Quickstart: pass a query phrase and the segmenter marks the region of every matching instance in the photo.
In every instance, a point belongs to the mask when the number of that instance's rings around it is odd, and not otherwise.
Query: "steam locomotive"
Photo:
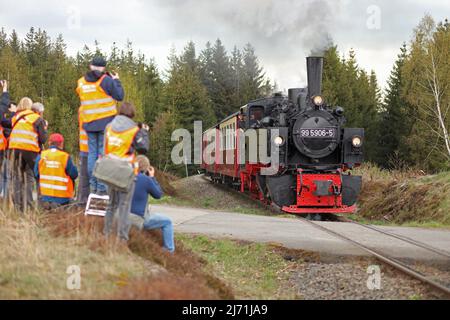
[[[362,178],[351,174],[352,169],[363,163],[364,128],[344,128],[345,123],[344,108],[327,105],[322,94],[323,57],[307,57],[308,88],[289,89],[287,97],[277,93],[272,97],[253,101],[244,106],[237,112],[203,133],[203,148],[211,148],[209,159],[205,156],[202,165],[206,175],[215,182],[229,185],[243,192],[248,193],[254,198],[279,208],[284,212],[301,215],[348,214],[355,212],[357,199],[361,189]],[[260,149],[266,150],[267,154],[271,156],[269,162],[260,160]],[[269,174],[262,173],[270,167],[276,169]],[[251,139],[250,131],[256,132],[257,139]]]

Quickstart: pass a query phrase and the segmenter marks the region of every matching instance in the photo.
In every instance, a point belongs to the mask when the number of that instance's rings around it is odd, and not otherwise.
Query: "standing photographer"
[[[148,125],[137,125],[133,120],[137,111],[132,103],[123,103],[119,110],[119,115],[107,126],[105,134],[105,146],[104,155],[107,156],[129,162],[134,169],[136,176],[138,173],[136,159],[136,154],[146,154],[149,148]],[[130,225],[129,220],[129,216],[133,194],[135,187],[134,182],[128,190],[120,190],[111,185],[108,186],[109,204],[106,212],[104,230],[105,235],[109,236],[112,230],[114,217],[117,217],[117,234],[120,240],[127,241],[128,239]]]
[[[88,137],[88,170],[91,192],[100,195],[106,195],[106,186],[98,181],[92,174],[96,162],[99,157],[103,155],[103,150],[104,134],[106,126],[113,120],[117,113],[117,101],[123,101],[124,97],[124,91],[117,73],[110,74],[106,72],[107,61],[101,57],[95,57],[89,66],[90,70],[86,75],[79,79],[76,91],[80,99],[80,111],[83,128],[86,132]]]

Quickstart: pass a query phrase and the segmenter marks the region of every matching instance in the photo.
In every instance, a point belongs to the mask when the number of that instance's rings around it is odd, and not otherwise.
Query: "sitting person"
[[[149,214],[148,195],[150,195],[156,199],[160,199],[163,194],[160,185],[154,177],[155,175],[155,169],[151,166],[148,158],[141,155],[136,158],[139,168],[139,173],[137,176],[134,194],[132,200],[130,220],[131,224],[142,230],[162,229],[163,247],[172,254],[175,251],[173,227],[171,219],[161,214]]]
[[[37,157],[34,169],[35,176],[38,182],[40,199],[40,203],[43,208],[48,210],[69,204],[74,196],[74,185],[78,175],[78,171],[69,154],[63,151],[64,145],[64,139],[62,135],[58,134],[52,134],[49,139],[49,149],[44,151]]]

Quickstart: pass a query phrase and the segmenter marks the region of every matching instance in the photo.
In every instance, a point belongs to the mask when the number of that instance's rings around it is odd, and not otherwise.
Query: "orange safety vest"
[[[81,108],[79,111],[79,144],[80,152],[88,153],[89,152],[88,143],[88,137],[86,132],[83,128],[83,123],[81,119]]]
[[[130,151],[134,140],[139,130],[137,126],[129,130],[122,132],[118,133],[112,130],[111,126],[107,126],[105,134],[105,155],[112,155],[118,158],[129,161],[135,169],[135,173],[138,174],[138,169],[137,164],[135,160],[135,154]]]
[[[54,148],[43,151],[38,165],[39,175],[39,186],[41,195],[46,196],[60,198],[73,198],[74,194],[74,184],[72,179],[67,175],[66,170],[67,165],[70,155],[63,151]]]
[[[25,110],[15,115],[12,120],[12,124],[13,128],[9,138],[9,149],[15,149],[27,151],[35,152],[39,153],[41,150],[38,139],[38,134],[34,128],[34,124],[40,117],[39,115],[30,110]]]
[[[0,125],[0,151],[5,151],[7,149],[8,145],[6,137],[4,135],[4,131],[2,127]]]
[[[76,91],[80,99],[81,119],[83,123],[88,123],[106,118],[115,116],[117,113],[116,101],[103,90],[101,84],[106,75],[103,75],[96,83],[89,82],[83,77],[78,80],[78,85]]]

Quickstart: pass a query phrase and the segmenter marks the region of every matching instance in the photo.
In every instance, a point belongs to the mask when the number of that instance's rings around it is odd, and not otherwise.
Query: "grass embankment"
[[[424,175],[423,172],[409,171],[391,171],[381,170],[377,167],[369,165],[365,165],[355,173],[363,175],[363,189],[359,201],[359,209],[358,213],[354,218],[372,223],[427,227],[439,227],[450,228],[450,172],[446,172],[435,175]]]
[[[189,250],[184,249],[183,244],[177,240],[177,252],[174,256],[164,252],[161,248],[159,233],[153,233],[132,231],[129,248],[113,241],[106,241],[101,233],[103,222],[101,218],[87,218],[81,213],[61,213],[44,215],[35,212],[23,218],[16,213],[1,211],[0,216],[0,299],[210,299],[233,298],[232,292],[222,281],[203,271],[204,262]],[[70,275],[66,273],[69,266],[79,266],[81,273],[81,290],[68,290],[66,281]]]

